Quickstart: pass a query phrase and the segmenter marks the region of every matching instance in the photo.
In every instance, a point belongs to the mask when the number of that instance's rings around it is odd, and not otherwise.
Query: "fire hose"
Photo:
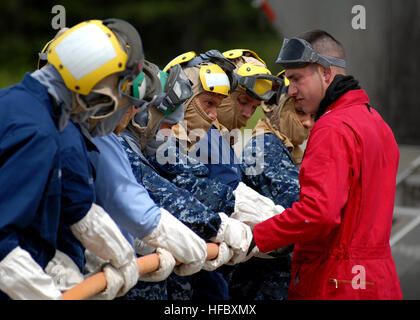
[[[104,272],[100,272],[91,276],[67,291],[62,294],[62,300],[83,300],[88,299],[93,296],[101,292],[106,289],[107,283],[106,278]],[[136,260],[139,272],[141,275],[149,273],[156,271],[159,267],[159,259],[158,254],[155,253],[140,257]],[[207,260],[211,260],[217,257],[219,248],[217,244],[213,243],[207,243]],[[182,264],[177,261],[176,265]]]

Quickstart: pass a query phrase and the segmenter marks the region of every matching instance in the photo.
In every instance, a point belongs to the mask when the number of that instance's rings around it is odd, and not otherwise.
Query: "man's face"
[[[201,93],[196,96],[197,102],[198,104],[207,115],[207,116],[213,120],[217,120],[217,108],[221,103],[224,98],[224,96],[220,94],[212,93],[208,92],[205,92]]]
[[[314,125],[315,123],[314,118],[315,120],[315,113],[305,113],[303,110],[302,106],[296,105],[295,107],[295,111],[300,121],[304,127],[310,130]]]
[[[288,91],[288,94],[295,97],[298,105],[301,106],[303,112],[310,114],[316,113],[319,107],[321,101],[324,97],[329,84],[328,80],[330,79],[330,72],[321,66],[315,65],[309,65],[305,67],[297,69],[287,69],[285,72],[286,77],[289,79],[290,83]]]
[[[245,93],[240,93],[237,97],[236,101],[237,103],[236,105],[241,115],[247,120],[249,120],[253,115],[256,109],[261,103],[261,101],[257,99],[251,97]]]

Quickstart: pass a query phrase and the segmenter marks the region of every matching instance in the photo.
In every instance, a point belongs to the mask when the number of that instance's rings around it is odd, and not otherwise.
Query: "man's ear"
[[[323,66],[319,66],[320,69],[319,70],[321,74],[321,76],[324,81],[327,85],[330,85],[334,78],[334,74],[333,74],[331,66],[329,69],[328,69]]]

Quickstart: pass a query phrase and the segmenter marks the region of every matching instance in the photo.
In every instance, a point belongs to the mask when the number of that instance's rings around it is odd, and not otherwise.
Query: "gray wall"
[[[348,73],[354,75],[368,93],[372,105],[377,109],[392,128],[399,144],[415,144],[420,145],[420,80],[420,0],[406,0],[402,1],[390,0],[287,0],[268,0],[277,17],[274,24],[279,33],[286,37],[296,36],[300,33],[312,29],[324,29],[342,42],[346,50]],[[351,23],[354,16],[352,9],[354,5],[363,5],[366,10],[366,30],[354,30]]]

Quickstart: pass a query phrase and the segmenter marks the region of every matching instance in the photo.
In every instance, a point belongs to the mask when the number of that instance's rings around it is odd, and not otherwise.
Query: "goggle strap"
[[[201,63],[208,62],[210,62],[218,65],[226,72],[231,72],[235,69],[235,65],[228,59],[226,58],[221,54],[216,54],[214,50],[213,50],[208,51],[208,52],[200,54],[200,55],[193,58],[186,63],[186,67],[193,67]]]
[[[317,54],[321,57],[327,60],[331,65],[343,68],[346,68],[346,61],[342,59],[333,57],[320,54]]]
[[[140,110],[140,112],[144,112],[147,109],[148,105],[147,101],[139,99],[137,99],[131,96],[124,92],[120,92],[123,96],[127,98],[127,99],[130,103],[131,104],[135,106],[135,108]]]
[[[41,60],[46,61],[47,59],[47,53],[45,52],[41,52],[39,53],[38,53],[40,61]]]

